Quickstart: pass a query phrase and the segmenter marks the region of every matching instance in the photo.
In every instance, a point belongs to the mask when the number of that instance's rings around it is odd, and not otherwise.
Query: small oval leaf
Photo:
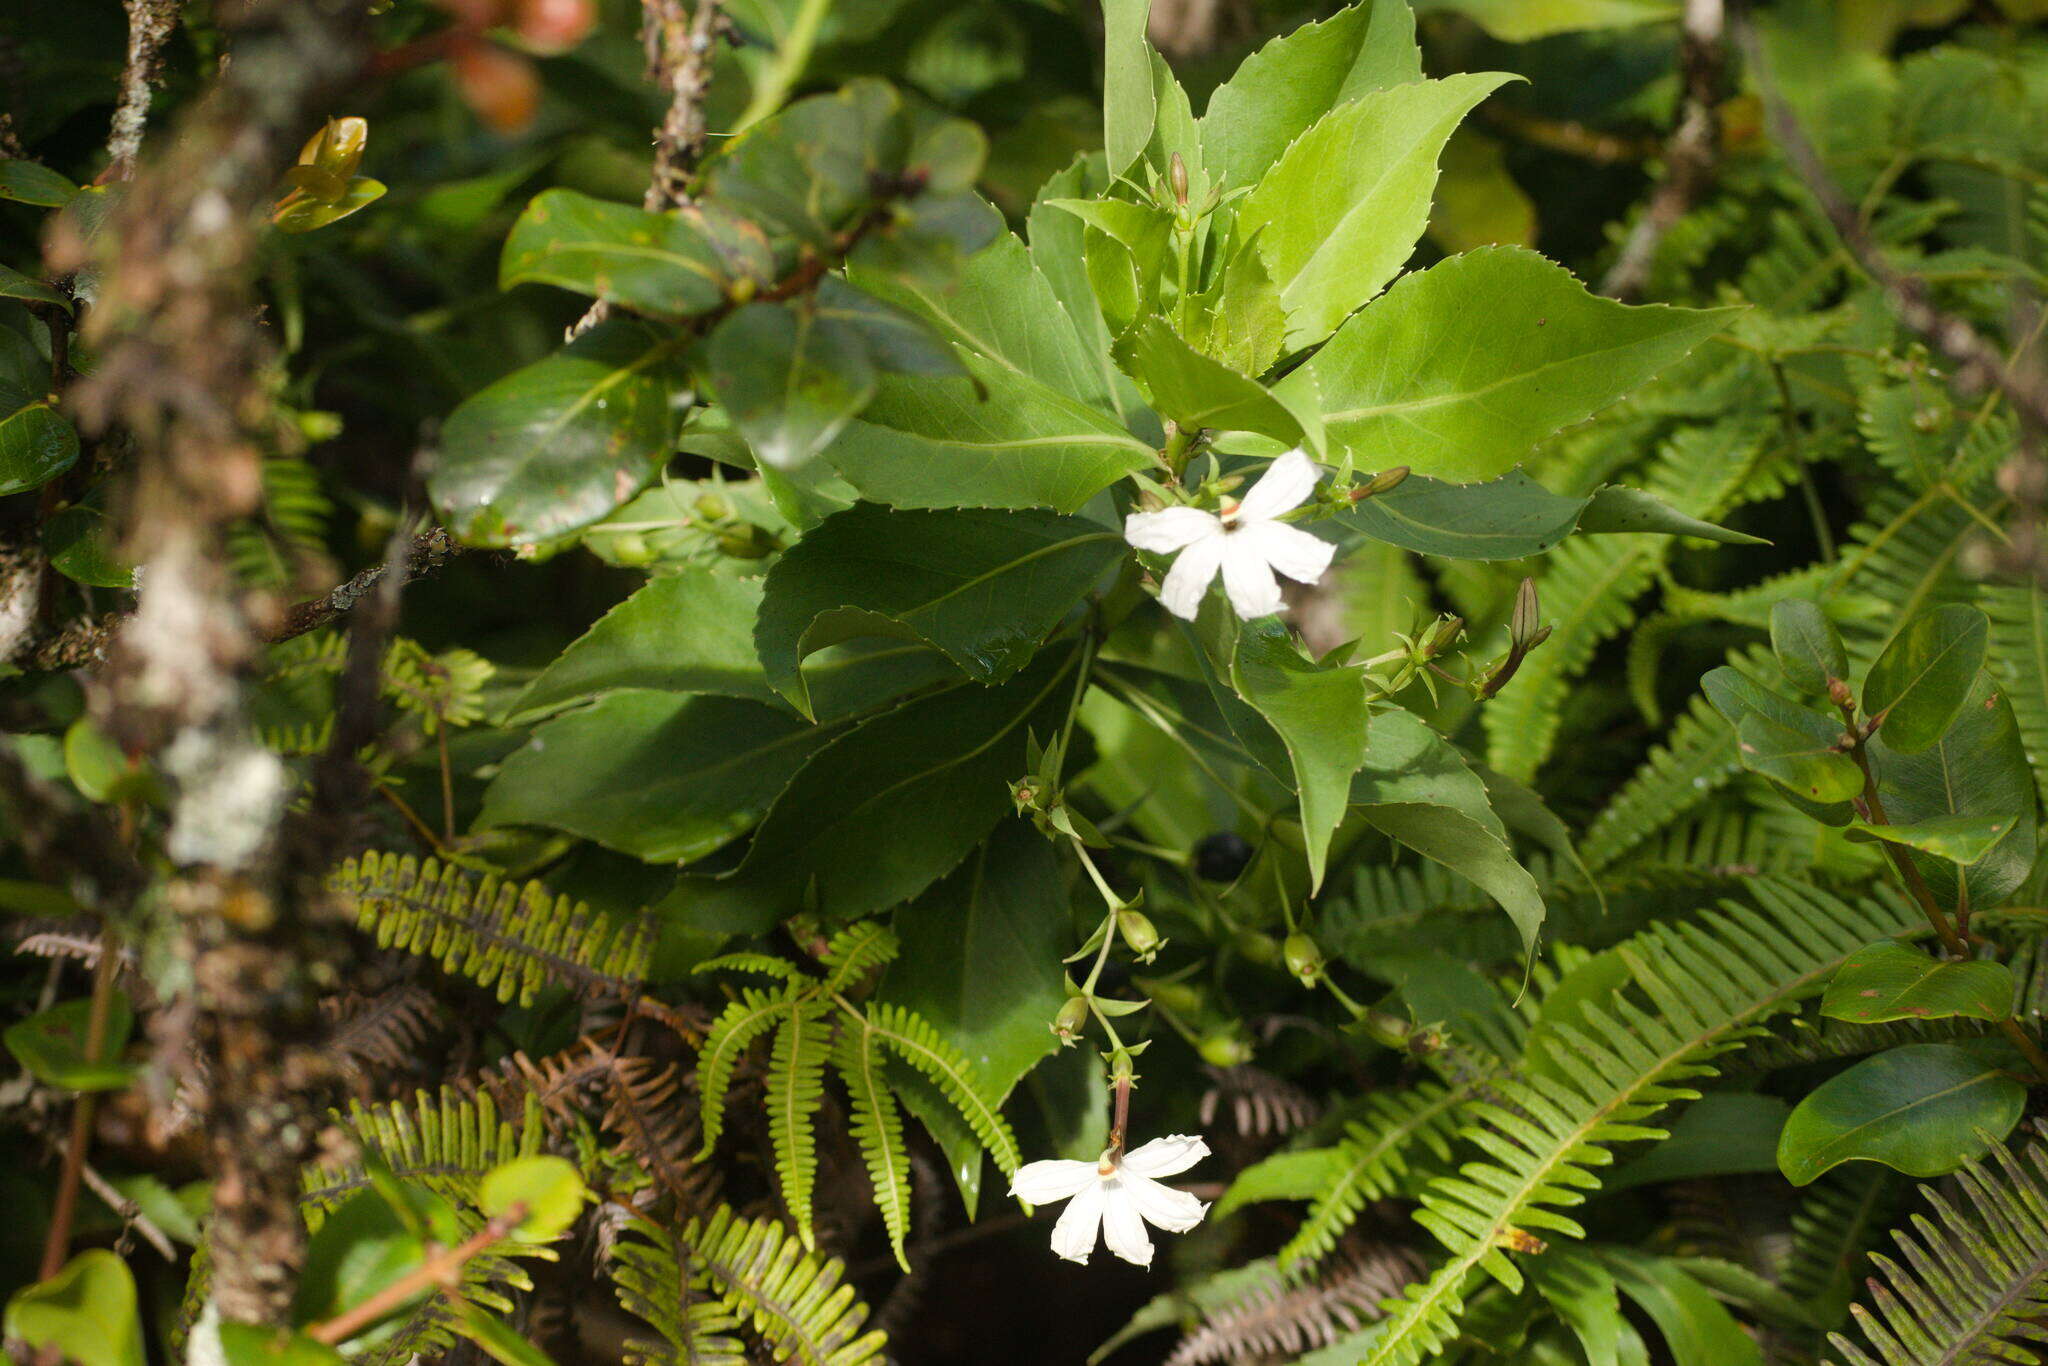
[[[2010,1073],[1990,1050],[1947,1044],[1917,1044],[1897,1048],[1861,1061],[1820,1086],[1796,1107],[1781,1136],[1778,1151],[1779,1169],[1796,1185],[1806,1185],[1845,1161],[1875,1161],[1911,1176],[1931,1178],[1954,1170],[2008,1134],[2022,1115],[2027,1087]]]

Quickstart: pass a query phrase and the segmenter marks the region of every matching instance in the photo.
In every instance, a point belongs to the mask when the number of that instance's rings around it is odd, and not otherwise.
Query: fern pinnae
[[[860,1027],[842,1027],[834,1046],[833,1062],[847,1088],[851,1102],[851,1131],[864,1157],[876,1205],[880,1209],[896,1262],[907,1275],[911,1270],[905,1246],[910,1222],[911,1190],[910,1163],[897,1104],[883,1076],[883,1062],[874,1045],[873,1031],[863,1023]]]
[[[867,1018],[876,1038],[938,1085],[1006,1175],[1013,1175],[1021,1162],[1016,1140],[996,1101],[980,1085],[973,1067],[957,1048],[941,1039],[925,1019],[897,1004],[882,1002],[869,1006]]]
[[[796,1002],[780,1020],[772,1046],[767,1079],[770,1135],[781,1193],[805,1249],[814,1249],[813,1198],[817,1171],[816,1136],[813,1120],[823,1098],[823,1075],[832,1027],[816,1002]]]
[[[659,1333],[660,1343],[629,1337],[621,1355],[627,1366],[748,1366],[750,1358],[738,1336],[739,1322],[725,1301],[697,1283],[704,1279],[695,1250],[671,1229],[637,1217],[630,1219],[607,1253],[605,1269],[621,1308]]]
[[[2039,1344],[2048,1341],[2048,1149],[2036,1142],[2017,1154],[2001,1143],[1957,1172],[1958,1200],[1953,1204],[1932,1186],[1924,1187],[1934,1216],[1918,1215],[1895,1235],[1903,1264],[1877,1253],[1871,1257],[1883,1275],[1867,1281],[1873,1307],[1851,1307],[1871,1352],[1836,1332],[1829,1340],[1852,1366],[1976,1366],[2039,1359]]]
[[[844,991],[859,981],[864,974],[889,962],[896,956],[898,945],[895,937],[880,921],[856,922],[834,935],[820,960],[830,970],[822,992],[828,996]]]
[[[1369,1202],[1387,1196],[1410,1169],[1414,1149],[1424,1146],[1443,1159],[1450,1155],[1449,1139],[1458,1121],[1460,1108],[1475,1092],[1476,1082],[1454,1088],[1426,1082],[1393,1095],[1377,1094],[1368,1097],[1369,1119],[1350,1124],[1338,1149],[1346,1161],[1341,1173],[1315,1198],[1299,1230],[1279,1252],[1280,1269],[1292,1272],[1327,1255]]]
[[[645,976],[652,944],[644,926],[617,923],[535,882],[519,883],[428,859],[372,852],[345,861],[329,875],[329,889],[354,906],[359,928],[375,934],[378,943],[437,960],[446,969],[496,990],[500,1001],[529,1005],[541,986],[553,981],[576,990],[629,994]]]
[[[745,987],[738,998],[730,1002],[710,1028],[697,1058],[703,1145],[697,1159],[709,1157],[723,1131],[724,1108],[733,1072],[750,1045],[793,1008],[789,995]]]
[[[776,1350],[803,1366],[862,1366],[879,1358],[886,1339],[879,1331],[860,1332],[868,1314],[851,1285],[843,1283],[844,1267],[837,1259],[810,1256],[778,1225],[768,1220],[745,1221],[723,1206],[703,1225],[693,1219],[683,1237],[696,1250],[720,1296]]]

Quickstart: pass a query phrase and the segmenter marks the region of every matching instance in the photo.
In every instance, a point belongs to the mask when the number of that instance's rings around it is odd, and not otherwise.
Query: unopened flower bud
[[[1440,621],[1424,644],[1424,652],[1427,657],[1434,658],[1450,648],[1464,629],[1465,623],[1462,617],[1452,616]]]
[[[1403,483],[1410,473],[1410,468],[1406,466],[1395,466],[1377,473],[1362,486],[1366,497],[1377,496],[1391,491]]]
[[[1839,708],[1852,708],[1854,704],[1854,695],[1845,681],[1831,676],[1827,680],[1827,692],[1831,702]]]
[[[1117,929],[1125,942],[1138,957],[1148,960],[1158,951],[1163,942],[1149,918],[1139,911],[1131,909],[1124,909],[1117,912]]]
[[[1245,958],[1259,966],[1271,966],[1283,959],[1282,947],[1272,936],[1255,931],[1245,930],[1235,936],[1234,945]]]
[[[1512,646],[1519,651],[1525,651],[1533,646],[1540,622],[1540,602],[1534,578],[1524,578],[1518,588],[1510,622],[1510,638]]]
[[[735,510],[733,503],[724,493],[715,491],[707,491],[700,494],[695,501],[694,508],[698,515],[710,521],[721,521],[732,516]]]
[[[1171,154],[1169,171],[1171,187],[1177,204],[1184,207],[1189,201],[1189,181],[1187,169],[1182,155],[1176,151]]]
[[[1079,995],[1069,997],[1058,1012],[1049,1027],[1062,1046],[1074,1046],[1084,1028],[1090,1014],[1087,998]]]
[[[1306,987],[1313,987],[1323,974],[1325,961],[1319,947],[1311,937],[1303,933],[1295,933],[1287,938],[1283,947],[1283,955],[1288,971]]]
[[[1204,1062],[1217,1067],[1241,1066],[1251,1061],[1254,1051],[1250,1043],[1232,1026],[1223,1026],[1211,1032],[1197,1042],[1197,1052]]]

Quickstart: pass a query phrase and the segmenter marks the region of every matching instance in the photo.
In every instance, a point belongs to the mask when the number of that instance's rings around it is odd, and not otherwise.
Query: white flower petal
[[[1226,536],[1222,559],[1222,571],[1226,593],[1240,617],[1249,620],[1277,613],[1283,605],[1281,590],[1275,577],[1258,545],[1239,534]]]
[[[1186,620],[1194,620],[1198,613],[1201,601],[1224,559],[1226,547],[1232,538],[1219,529],[1214,534],[1193,542],[1182,551],[1165,578],[1159,599],[1169,612]]]
[[[1125,1155],[1120,1165],[1122,1171],[1148,1178],[1156,1178],[1178,1174],[1186,1170],[1209,1155],[1209,1149],[1202,1137],[1190,1135],[1169,1135],[1150,1141]]]
[[[1302,504],[1313,492],[1320,475],[1319,467],[1300,449],[1294,449],[1277,458],[1241,501],[1239,516],[1242,521],[1260,521],[1269,520]]]
[[[1268,521],[1241,526],[1235,534],[1235,539],[1254,546],[1272,569],[1298,582],[1309,584],[1317,582],[1328,568],[1335,554],[1336,546],[1308,532],[1285,523]]]
[[[1098,1232],[1103,1216],[1106,1197],[1104,1184],[1096,1179],[1075,1194],[1055,1225],[1051,1240],[1051,1248],[1059,1257],[1085,1265],[1096,1244]]]
[[[1130,1196],[1138,1211],[1147,1221],[1168,1232],[1184,1233],[1196,1226],[1202,1219],[1208,1206],[1193,1195],[1127,1171],[1121,1178],[1125,1192]]]
[[[1125,1261],[1141,1266],[1149,1266],[1152,1260],[1153,1248],[1137,1204],[1127,1184],[1121,1178],[1113,1178],[1102,1185],[1106,1196],[1102,1224],[1103,1238],[1110,1251]]]
[[[1032,1204],[1048,1204],[1071,1198],[1098,1178],[1097,1163],[1055,1159],[1034,1162],[1021,1167],[1012,1178],[1010,1194]]]
[[[1126,517],[1124,532],[1125,540],[1137,549],[1157,553],[1171,553],[1182,549],[1203,537],[1221,530],[1220,520],[1211,513],[1193,507],[1177,506],[1154,512],[1133,513]]]

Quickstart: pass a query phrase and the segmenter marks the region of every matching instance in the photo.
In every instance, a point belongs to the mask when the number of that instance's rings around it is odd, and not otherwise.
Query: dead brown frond
[[[1263,1137],[1287,1134],[1313,1123],[1321,1114],[1322,1106],[1301,1088],[1273,1074],[1251,1066],[1216,1067],[1203,1066],[1213,1083],[1200,1101],[1199,1116],[1204,1126],[1212,1126],[1218,1113],[1228,1113],[1240,1135]]]
[[[441,1025],[441,1011],[433,994],[416,984],[401,984],[371,995],[351,993],[322,1001],[322,1012],[332,1025],[327,1046],[345,1059],[350,1071],[360,1077],[373,1069],[400,1070],[411,1068]]]
[[[1381,1316],[1380,1305],[1416,1277],[1418,1264],[1409,1250],[1383,1245],[1336,1259],[1319,1279],[1303,1286],[1289,1283],[1278,1272],[1239,1299],[1211,1313],[1202,1326],[1185,1335],[1168,1360],[1168,1366],[1202,1366],[1206,1363],[1247,1363],[1271,1356],[1293,1357],[1317,1349]]]
[[[636,1056],[618,1057],[607,1079],[611,1103],[602,1126],[619,1138],[618,1152],[641,1164],[684,1210],[709,1209],[715,1199],[720,1178],[712,1167],[696,1164],[692,1157],[702,1141],[694,1084],[686,1080],[680,1064]]]

